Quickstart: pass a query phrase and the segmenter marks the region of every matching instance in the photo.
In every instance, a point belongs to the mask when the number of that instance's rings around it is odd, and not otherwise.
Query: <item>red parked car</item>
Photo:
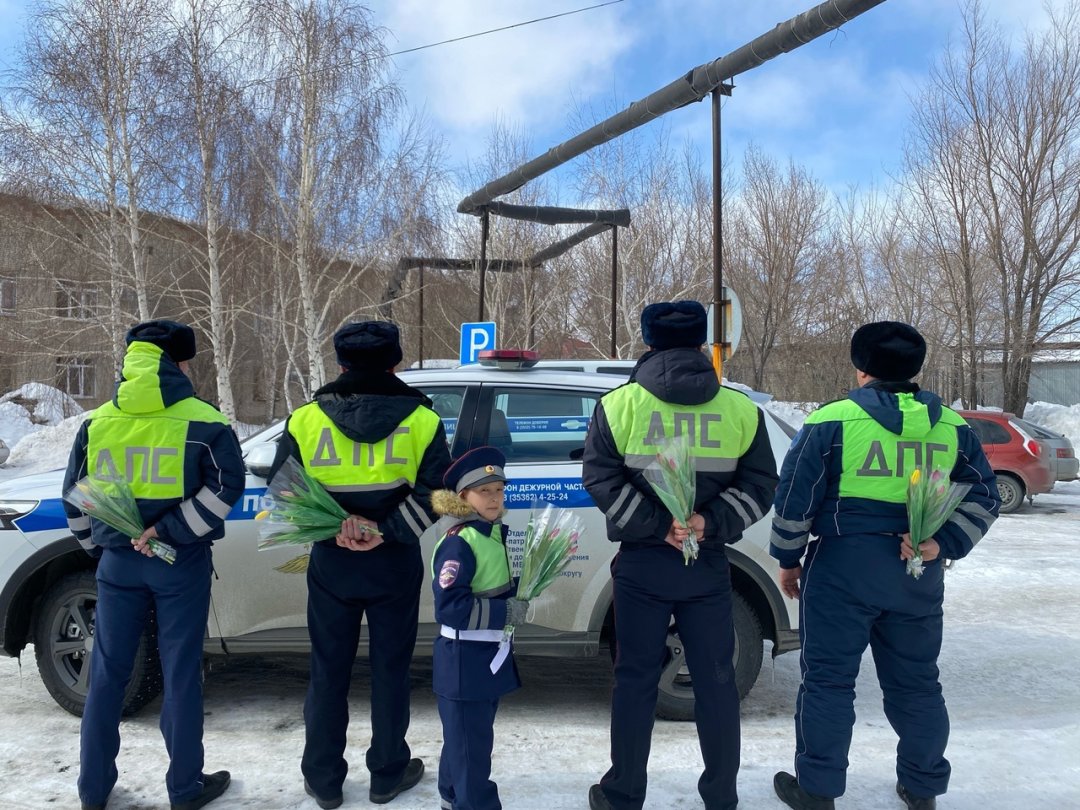
[[[957,411],[977,434],[991,466],[997,477],[997,485],[1002,501],[1000,512],[1004,514],[1019,510],[1025,497],[1031,500],[1035,495],[1049,492],[1053,487],[1056,477],[1049,446],[1024,429],[1023,422],[1012,413],[991,411],[962,411]]]

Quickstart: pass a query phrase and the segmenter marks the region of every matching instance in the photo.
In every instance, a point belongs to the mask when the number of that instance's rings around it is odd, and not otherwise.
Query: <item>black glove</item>
[[[507,608],[507,615],[506,624],[512,626],[517,626],[525,623],[529,606],[529,601],[511,597],[506,600]]]

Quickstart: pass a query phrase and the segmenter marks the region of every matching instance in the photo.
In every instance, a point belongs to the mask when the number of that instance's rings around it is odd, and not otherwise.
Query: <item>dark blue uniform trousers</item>
[[[78,785],[80,799],[87,804],[103,804],[117,781],[116,757],[120,746],[119,726],[125,690],[131,677],[135,655],[152,604],[157,617],[157,642],[165,686],[159,724],[170,760],[166,784],[171,803],[189,801],[201,792],[203,775],[203,711],[202,666],[211,584],[211,550],[209,544],[178,545],[176,562],[170,565],[157,558],[146,557],[130,548],[104,549],[96,574],[98,593],[95,615],[89,689],[81,726],[81,767]]]
[[[496,783],[490,779],[495,719],[499,701],[455,700],[438,696],[437,701],[443,729],[443,745],[440,758],[438,784],[440,797],[455,810],[502,810]]]
[[[344,757],[349,717],[348,696],[363,616],[367,615],[371,677],[371,742],[366,755],[371,792],[387,793],[399,784],[412,754],[405,740],[410,718],[409,669],[416,641],[423,567],[420,547],[387,541],[369,552],[355,552],[325,543],[314,544],[307,573],[308,595],[308,628],[312,644],[309,685],[304,708],[306,739],[301,765],[304,777],[319,797],[339,797],[349,767]]]
[[[856,535],[825,538],[810,544],[801,577],[800,622],[802,683],[797,696],[795,769],[800,785],[810,793],[835,798],[845,793],[846,770],[854,720],[855,685],[863,653],[870,644],[883,696],[885,714],[899,738],[896,771],[898,779],[914,796],[929,797],[946,793],[951,768],[944,755],[950,727],[939,679],[937,661],[942,639],[943,566],[939,560],[927,564],[919,580],[905,573],[905,563],[899,559],[900,538],[889,535]]]
[[[705,769],[697,785],[707,810],[727,810],[738,805],[736,782],[740,756],[739,700],[734,675],[734,634],[731,611],[731,585],[727,558],[720,550],[704,551],[698,561],[686,567],[681,553],[667,544],[660,546],[623,548],[612,562],[615,627],[617,646],[611,722],[611,767],[599,784],[614,810],[641,810],[646,795],[647,769],[660,675],[667,655],[667,637],[672,616],[676,624],[693,685],[697,731]]]

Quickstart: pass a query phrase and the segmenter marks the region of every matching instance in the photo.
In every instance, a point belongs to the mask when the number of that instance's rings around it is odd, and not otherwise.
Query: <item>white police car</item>
[[[573,657],[596,656],[612,628],[610,561],[618,547],[607,540],[603,516],[582,487],[580,457],[592,411],[602,394],[626,380],[622,375],[524,367],[518,355],[497,352],[497,367],[476,366],[402,372],[402,378],[428,395],[442,418],[454,456],[485,443],[501,448],[508,458],[507,506],[512,558],[520,558],[525,522],[534,499],[582,512],[586,528],[578,555],[551,589],[536,601],[535,621],[517,631],[518,654]],[[68,533],[60,499],[61,471],[0,483],[0,647],[13,657],[33,642],[42,679],[58,704],[80,714],[85,694],[96,598],[93,562]],[[245,494],[229,516],[224,539],[215,543],[212,599],[205,648],[211,654],[307,652],[305,577],[274,570],[297,556],[299,549],[287,547],[258,551],[254,516],[260,511],[266,475],[282,427],[280,423],[248,439],[243,446],[249,472]],[[728,550],[735,593],[736,675],[741,696],[750,690],[761,668],[764,639],[772,640],[774,655],[798,647],[796,604],[782,597],[775,583],[776,564],[768,555],[769,518],[754,525],[740,542]],[[658,710],[662,717],[687,720],[693,717],[693,696],[676,627],[672,627]],[[161,680],[152,628],[145,639],[126,698],[126,709],[132,713],[158,694]],[[439,627],[433,621],[431,589],[423,588],[418,653],[428,654]],[[770,414],[766,418],[778,465],[788,446],[792,430]],[[425,556],[428,561],[435,538],[424,537]]]

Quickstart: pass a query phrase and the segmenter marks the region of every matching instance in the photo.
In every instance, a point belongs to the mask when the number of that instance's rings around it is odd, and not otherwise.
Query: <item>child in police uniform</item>
[[[521,685],[508,640],[503,642],[503,627],[524,624],[529,602],[512,597],[516,590],[505,545],[507,527],[500,522],[504,512],[505,458],[497,448],[480,447],[464,455],[449,467],[443,479],[446,489],[432,493],[433,510],[442,516],[436,528],[440,538],[435,548],[432,563],[435,619],[443,626],[434,646],[433,680],[444,736],[437,782],[444,810],[501,810],[497,787],[490,777],[494,724],[499,698]]]

